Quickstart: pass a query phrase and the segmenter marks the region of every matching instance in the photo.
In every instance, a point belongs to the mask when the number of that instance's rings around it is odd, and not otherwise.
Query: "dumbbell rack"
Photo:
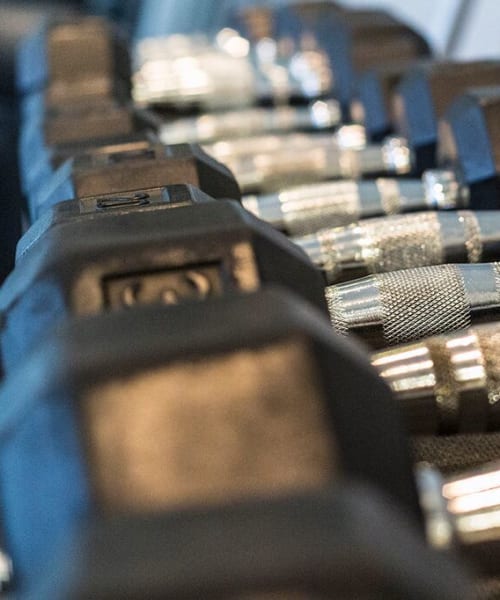
[[[369,362],[386,361],[383,352],[371,359],[364,346],[331,331],[336,324],[322,275],[299,245],[309,250],[307,239],[297,244],[258,217],[262,195],[241,197],[236,175],[194,143],[167,145],[169,123],[158,130],[159,117],[130,103],[127,47],[112,26],[95,18],[46,26],[23,47],[18,78],[24,95],[20,156],[29,228],[18,243],[15,268],[0,290],[2,368],[6,376],[0,395],[6,409],[0,423],[0,483],[6,571],[13,556],[14,588],[33,597],[297,598],[350,596],[445,598],[468,597],[468,564],[496,577],[497,568],[484,558],[483,538],[462,564],[425,546],[422,522],[443,526],[446,507],[427,504],[432,494],[439,498],[444,484],[435,473],[433,493],[419,500],[408,440],[394,394]],[[498,432],[443,438],[422,434],[411,441],[418,456],[443,468],[454,454],[476,448],[476,457],[465,456],[457,471],[497,458]],[[356,48],[355,62],[364,63],[371,12],[335,23],[339,43],[328,51],[346,61],[346,44]],[[413,32],[382,15],[372,29],[389,27],[395,47],[408,41],[411,58],[429,51]],[[415,177],[428,167],[435,150],[416,136],[402,150],[413,158],[409,170]],[[434,82],[454,69],[437,65],[402,79],[401,92],[410,98],[419,78]],[[492,83],[498,74],[497,63],[470,66],[475,85]],[[421,183],[390,179],[399,190],[420,189]],[[496,241],[484,238],[485,258],[495,255]],[[348,114],[352,97],[339,95],[341,111]],[[457,256],[474,257],[468,238]],[[409,130],[421,133],[426,124],[415,119]],[[308,224],[322,222],[318,207]],[[373,144],[387,130],[373,132]],[[278,226],[289,234],[292,221]],[[498,583],[487,580],[487,594]],[[43,73],[38,60],[51,66]],[[343,156],[363,151],[349,148]],[[275,202],[281,192],[269,191]]]

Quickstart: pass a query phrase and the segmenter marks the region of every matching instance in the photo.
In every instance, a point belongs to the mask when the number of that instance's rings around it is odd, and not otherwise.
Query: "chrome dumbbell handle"
[[[366,218],[429,210],[466,208],[468,204],[468,189],[460,184],[454,172],[448,170],[436,171],[425,172],[423,179],[391,178],[380,178],[372,180],[348,180],[311,183],[294,187],[287,186],[277,192],[257,195],[248,195],[243,198],[244,206],[257,216],[294,236],[301,236],[313,233],[321,229],[340,227]]]
[[[165,144],[188,143],[197,143],[204,144],[215,141],[239,138],[242,146],[249,148],[241,138],[248,136],[255,137],[259,135],[273,133],[283,133],[300,130],[321,130],[333,127],[340,121],[340,111],[338,103],[332,100],[326,102],[318,101],[307,107],[279,106],[272,108],[245,108],[214,113],[209,113],[196,117],[176,119],[159,125],[159,138]]]
[[[334,329],[343,334],[357,334],[376,347],[381,347],[414,341],[433,335],[464,329],[477,320],[494,320],[500,316],[500,263],[484,263],[480,264],[449,264],[409,269],[369,276],[347,283],[327,287],[325,293]]]
[[[270,192],[295,184],[310,183],[330,179],[349,179],[382,173],[393,174],[405,174],[411,171],[411,158],[409,149],[401,141],[389,140],[383,145],[367,145],[361,148],[341,148],[333,136],[328,140],[322,140],[319,136],[311,135],[303,138],[300,145],[290,146],[290,139],[281,139],[271,151],[261,150],[255,154],[247,153],[238,153],[230,143],[224,145],[223,152],[216,145],[206,150],[219,160],[224,161],[233,172],[238,180],[244,193],[249,193],[253,191]]]
[[[295,238],[295,242],[303,248],[317,265],[325,271],[328,282],[332,283],[372,274],[446,263],[471,263],[500,258],[500,214],[496,211],[473,212],[469,211],[455,211],[439,212],[423,211],[415,214],[399,215],[363,220],[342,228],[324,229],[304,237]]]
[[[494,322],[473,327],[445,335],[430,337],[418,342],[380,351],[372,355],[372,364],[389,386],[404,413],[411,432],[425,434],[451,434],[500,430],[500,322]]]
[[[479,550],[481,546],[500,542],[500,463],[494,462],[477,469],[449,477],[442,476],[438,470],[427,464],[419,465],[416,478],[422,506],[426,520],[427,538],[432,545],[441,549],[457,547],[467,554]],[[492,562],[497,562],[497,557],[489,555]]]

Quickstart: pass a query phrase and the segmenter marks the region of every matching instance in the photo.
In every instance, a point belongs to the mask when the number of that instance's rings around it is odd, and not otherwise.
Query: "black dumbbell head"
[[[349,103],[353,94],[356,74],[367,68],[397,59],[402,61],[430,55],[430,50],[424,39],[408,27],[382,11],[346,11],[334,3],[317,1],[313,2],[295,3],[283,6],[275,11],[267,11],[265,20],[260,16],[259,36],[255,32],[255,27],[245,29],[254,40],[263,37],[275,37],[278,42],[278,51],[289,57],[298,51],[306,51],[314,50],[326,53],[332,71],[333,87],[335,94],[341,102],[347,118],[349,113]],[[263,12],[260,8],[255,11],[258,15]]]
[[[394,110],[398,134],[406,138],[414,155],[414,172],[420,175],[424,170],[436,167],[436,157],[438,133],[438,119],[442,117],[453,100],[472,86],[486,86],[500,83],[500,61],[477,61],[464,63],[452,62],[430,63],[413,68],[404,76],[397,89],[394,99]]]
[[[58,146],[68,144],[83,143],[93,140],[105,140],[115,136],[131,134],[138,129],[138,121],[141,125],[144,113],[135,111],[127,105],[115,103],[107,104],[89,104],[53,110],[47,117],[27,124],[27,131],[41,130],[44,146]]]
[[[233,506],[203,510],[187,510],[161,515],[102,518],[85,529],[77,540],[58,553],[53,565],[26,600],[55,600],[118,597],[127,589],[127,599],[152,598],[192,600],[196,598],[274,598],[300,600],[324,600],[334,598],[418,598],[422,600],[456,600],[469,598],[470,584],[463,569],[442,554],[429,550],[394,507],[366,486],[343,483],[325,491],[296,495],[264,501],[248,501]]]
[[[472,89],[458,98],[451,106],[440,123],[439,151],[443,162],[451,163],[458,171],[460,178],[469,190],[469,205],[475,209],[497,209],[500,204],[500,86]]]
[[[20,175],[24,192],[29,192],[44,183],[44,177],[50,176],[52,170],[68,158],[96,147],[124,142],[144,140],[151,136],[146,132],[151,129],[148,112],[134,110],[127,105],[115,104],[84,106],[55,110],[46,118],[25,123],[21,128],[19,144]]]
[[[63,202],[45,213],[19,242],[17,265],[0,292],[0,309],[4,313],[3,348],[6,369],[11,367],[32,344],[54,322],[69,315],[90,314],[148,303],[174,304],[178,302],[201,300],[234,292],[249,292],[271,283],[289,288],[325,311],[324,278],[301,250],[283,235],[251,215],[234,201],[204,202],[210,198],[190,186],[175,186],[144,194],[140,192],[126,197],[115,195],[90,198],[85,201]],[[181,195],[182,203],[174,201]]]
[[[147,188],[159,188],[176,184],[194,185],[217,200],[221,198],[239,200],[241,195],[237,182],[229,169],[204,152],[200,146],[185,144],[166,146],[158,143],[143,141],[128,144],[105,146],[77,156],[61,166],[38,192],[33,194],[31,200],[32,215],[35,219],[48,208],[59,202],[74,198],[81,200],[106,194],[126,194]]]
[[[44,23],[40,29],[24,41],[19,51],[17,70],[18,81],[17,86],[20,94],[29,94],[44,89],[45,107],[106,99],[118,93],[130,95],[130,64],[127,41],[114,25],[96,17],[84,17],[75,19]]]
[[[102,147],[142,144],[146,144],[156,139],[155,135],[146,130],[141,130],[141,123],[137,122],[139,129],[128,134],[115,136],[107,140],[92,139],[84,141],[56,146],[43,146],[43,135],[39,128],[35,130],[35,136],[28,140],[26,135],[21,134],[21,142],[23,150],[19,152],[20,166],[20,175],[23,191],[27,197],[39,192],[53,176],[55,171],[66,161],[75,157],[80,154],[100,149]],[[32,153],[28,143],[34,140],[36,145],[36,151]]]
[[[380,142],[394,130],[394,118],[392,104],[392,97],[395,90],[400,81],[413,62],[396,62],[381,66],[373,67],[362,72],[356,79],[354,98],[349,106],[352,120],[364,126],[369,139],[374,142]]]
[[[323,23],[323,37],[327,46],[335,81],[335,88],[341,102],[348,110],[355,88],[356,75],[369,68],[395,60],[406,61],[414,60],[428,56],[430,52],[428,46],[422,37],[408,27],[382,11],[354,11],[333,19],[330,27]]]
[[[150,307],[76,320],[48,335],[35,353],[9,378],[0,393],[3,409],[0,420],[2,462],[0,495],[7,546],[21,580],[41,566],[55,544],[91,513],[149,512],[180,506],[230,502],[250,496],[265,496],[319,488],[350,475],[378,486],[416,517],[418,512],[406,440],[389,390],[371,367],[366,353],[329,331],[326,319],[308,304],[285,294],[270,291],[166,308]]]

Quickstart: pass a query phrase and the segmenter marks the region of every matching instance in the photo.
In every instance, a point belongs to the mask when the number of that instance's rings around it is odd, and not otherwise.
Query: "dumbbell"
[[[18,60],[18,90],[22,98],[23,114],[20,146],[21,180],[24,192],[29,194],[32,188],[40,184],[41,178],[39,171],[57,162],[62,154],[67,156],[74,148],[64,148],[79,143],[85,146],[99,139],[103,142],[109,138],[132,135],[150,125],[144,112],[140,113],[130,107],[130,68],[128,51],[125,40],[111,25],[101,19],[83,17],[75,20],[48,23],[44,25],[25,41],[20,50]]]
[[[17,90],[23,97],[22,107],[24,119],[38,118],[39,114],[56,107],[79,104],[100,103],[107,102],[119,97],[126,99],[130,97],[130,61],[126,39],[115,26],[103,19],[95,17],[82,17],[75,19],[54,20],[44,24],[33,34],[25,39],[19,50],[17,65]]]
[[[453,332],[428,338],[416,342],[377,352],[372,355],[372,363],[390,387],[396,399],[404,411],[409,429],[415,434],[449,435],[496,432],[500,430],[500,414],[498,405],[500,400],[500,364],[498,350],[500,346],[500,323],[496,321]],[[491,444],[496,444],[496,452],[500,451],[500,434],[493,434]]]
[[[61,165],[57,170],[47,177],[45,183],[32,193],[29,198],[30,211],[33,221],[56,203],[72,198],[79,198],[82,203],[85,198],[108,194],[130,193],[139,190],[159,188],[172,184],[190,184],[197,187],[215,199],[225,198],[239,200],[241,196],[238,185],[229,170],[205,153],[199,146],[184,144],[165,146],[159,143],[144,141],[130,141],[124,143],[104,146],[76,155]]]
[[[294,235],[312,234],[322,228],[342,226],[362,218],[406,212],[432,209],[469,208],[475,210],[496,209],[498,205],[496,181],[497,176],[496,157],[497,132],[495,123],[500,113],[500,90],[496,87],[472,88],[452,103],[439,122],[438,152],[440,159],[441,168],[425,171],[421,180],[380,178],[372,181],[352,181],[328,182],[283,189],[279,193],[257,196],[245,196],[243,201],[248,210],[282,230]]]
[[[0,442],[0,502],[7,552],[11,555],[18,580],[23,585],[44,568],[53,548],[93,514],[148,513],[180,507],[233,503],[248,497],[265,497],[324,488],[333,481],[350,476],[372,483],[403,507],[416,522],[419,513],[406,440],[389,388],[370,366],[366,353],[329,331],[326,319],[309,305],[280,292],[262,291],[252,294],[234,295],[166,308],[157,306],[117,311],[70,321],[48,333],[40,346],[9,375],[1,389]]]
[[[47,127],[46,120],[54,120],[67,136],[68,119],[80,119],[82,128],[92,127],[100,110],[105,114],[100,117],[94,137],[106,137],[111,121],[120,119],[119,112],[129,104],[131,96],[130,63],[126,39],[110,24],[99,18],[82,17],[77,19],[51,22],[45,24],[24,42],[18,54],[18,92],[22,97],[22,137],[27,139],[27,145],[30,150],[30,131],[37,127]],[[47,140],[51,144],[51,134],[57,136],[57,124],[52,124],[46,132]]]
[[[224,148],[226,162],[239,181],[244,192],[272,192],[292,183],[311,183],[323,179],[370,177],[393,174],[420,176],[425,170],[436,166],[436,149],[438,134],[438,119],[456,96],[473,86],[494,85],[500,80],[500,61],[477,61],[466,63],[440,63],[422,64],[411,69],[401,80],[394,97],[396,125],[396,135],[390,136],[381,144],[361,143],[359,147],[342,148],[333,137],[330,145],[320,146],[313,151],[309,151],[301,164],[294,152],[287,152],[286,146],[253,156],[237,155],[234,160],[226,157],[230,152],[230,141]],[[216,144],[206,148],[218,157]],[[279,198],[274,201],[279,204]]]
[[[327,287],[325,293],[333,326],[336,331],[344,335],[354,334],[375,348],[413,341],[432,335],[466,328],[472,324],[499,319],[500,312],[500,262],[476,264],[444,264],[382,273]]]
[[[389,135],[394,134],[395,121],[392,104],[392,98],[401,80],[416,62],[412,61],[408,62],[402,60],[378,65],[365,69],[357,75],[354,88],[353,98],[350,104],[350,114],[353,122],[363,127],[366,139],[375,143],[381,142]]]
[[[344,227],[320,230],[316,233],[293,239],[324,272],[328,283],[337,283],[377,273],[385,273],[403,269],[454,263],[476,263],[500,260],[500,213],[496,211],[462,211],[434,212],[427,211],[414,214],[389,216],[363,220]]]
[[[47,329],[66,315],[81,315],[124,308],[152,302],[171,304],[191,300],[201,300],[234,292],[249,292],[270,282],[292,290],[325,311],[324,289],[321,275],[304,253],[282,235],[250,215],[235,201],[215,201],[195,188],[179,185],[114,194],[103,194],[60,203],[49,209],[26,233],[18,243],[16,265],[0,292],[0,311],[3,315],[1,343],[5,366],[8,371]]]
[[[147,133],[151,128],[151,124],[145,114],[130,107],[114,103],[106,106],[81,107],[53,110],[49,118],[26,125],[20,134],[19,149],[20,175],[24,192],[29,195],[40,186],[48,175],[65,161],[76,153],[97,147],[126,142],[144,141],[152,137]]]
[[[194,95],[189,89],[181,90],[183,81],[177,72],[177,62],[167,60],[173,53],[178,39],[145,40],[138,46],[138,66],[134,79],[134,97],[139,104],[177,106],[191,102],[210,108],[244,103],[254,98],[255,90],[261,90],[263,101],[279,103],[295,97],[301,102],[308,98],[322,98],[331,94],[333,82],[346,100],[352,94],[351,83],[355,72],[373,64],[373,56],[384,49],[399,56],[408,60],[428,55],[429,49],[419,36],[384,13],[361,11],[340,11],[329,3],[300,3],[291,7],[285,7],[270,11],[262,7],[244,11],[243,18],[234,18],[233,29],[224,29],[215,37],[219,47],[237,56],[225,57],[227,68],[221,68],[219,62],[215,73],[209,59],[209,46],[198,48],[191,42],[186,43],[186,50],[179,60],[184,62],[190,54],[201,77],[210,80],[210,85],[197,86]],[[230,114],[185,121],[173,130],[173,135],[187,134],[189,138],[183,141],[205,141],[219,131],[231,136],[243,134]],[[265,115],[266,119],[258,124],[258,130],[284,131],[291,126],[311,123],[309,111],[294,110],[290,121],[290,109],[286,113],[280,108],[273,110],[247,111],[253,120]],[[154,64],[162,60],[165,68],[165,89],[161,89],[157,75],[153,74]],[[248,52],[257,66],[257,72],[253,74],[241,60]],[[330,99],[330,123],[335,124],[341,113]],[[232,88],[239,80],[244,93],[242,100]],[[172,133],[172,127],[167,123],[163,129],[166,140]],[[177,88],[171,82],[177,79],[181,80]],[[217,53],[218,62],[224,59]],[[337,43],[332,45],[331,39],[336,39]]]
[[[472,597],[472,590],[462,565],[458,566],[436,552],[431,552],[414,533],[406,520],[384,499],[367,486],[349,483],[338,483],[327,491],[290,495],[265,501],[247,501],[228,507],[199,510],[186,510],[147,516],[126,515],[113,518],[103,516],[76,536],[76,540],[57,553],[52,564],[26,596],[35,600],[119,596],[126,591],[129,598],[263,598],[304,600],[346,597],[357,599],[368,596],[384,598],[453,600]],[[189,575],[185,570],[185,564],[189,564]]]
[[[394,60],[395,55],[401,60],[413,60],[430,55],[430,49],[424,40],[415,32],[383,11],[357,10],[346,11],[329,2],[312,2],[280,6],[272,13],[259,9],[253,13],[253,24],[248,17],[242,33],[256,45],[263,40],[274,38],[279,58],[284,61],[292,61],[296,53],[306,60],[309,53],[317,52],[327,57],[327,66],[331,71],[331,89],[346,110],[351,97],[356,73],[375,65]]]
[[[469,204],[482,209],[496,209],[499,205],[498,179],[499,167],[498,161],[500,140],[497,121],[500,116],[500,86],[494,86],[470,90],[455,100],[441,122],[438,151],[442,162],[447,168],[436,172],[437,185],[441,179],[448,178],[463,189],[469,200]]]

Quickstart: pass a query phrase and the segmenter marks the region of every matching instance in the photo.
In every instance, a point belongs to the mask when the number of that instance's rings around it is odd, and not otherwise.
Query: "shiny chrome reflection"
[[[402,179],[380,178],[369,180],[347,180],[313,183],[291,187],[286,187],[275,193],[254,195],[247,195],[242,199],[246,208],[264,220],[294,236],[301,236],[311,234],[327,227],[332,228],[340,227],[366,218],[425,210],[432,207],[427,204],[421,181],[417,179]],[[274,215],[271,220],[269,214]]]
[[[316,45],[307,45],[282,51],[286,45],[268,37],[261,38],[252,43],[234,29],[226,28],[218,32],[213,42],[202,36],[189,36],[179,35],[141,40],[135,49],[133,84],[133,96],[136,103],[144,105],[164,105],[172,107],[185,107],[193,104],[203,109],[248,106],[261,99],[273,99],[276,104],[287,103],[292,96],[313,99],[330,95],[334,86],[334,78],[327,53]]]
[[[296,152],[307,151],[312,148],[323,147],[335,147],[335,142],[332,134],[321,132],[317,134],[289,132],[281,135],[275,134],[271,134],[255,135],[251,137],[240,137],[233,139],[221,140],[211,144],[204,144],[204,150],[219,160],[226,162],[249,159],[260,153],[264,155],[283,152],[292,150]]]
[[[402,406],[410,429],[417,433],[439,433],[482,432],[500,429],[500,321],[449,334],[429,338],[414,344],[410,344],[372,354],[372,364],[387,383]]]
[[[159,138],[165,144],[188,143],[198,143],[202,144],[226,139],[241,138],[245,136],[253,137],[271,133],[284,133],[296,130],[328,129],[336,125],[340,120],[340,111],[337,101],[316,101],[311,106],[305,107],[284,106],[272,108],[246,108],[203,115],[196,117],[175,119],[159,125]],[[245,151],[249,150],[241,139],[239,144],[245,146]]]
[[[442,209],[452,209],[459,205],[464,206],[468,204],[469,198],[469,191],[467,187],[460,183],[456,173],[450,169],[434,169],[425,171],[422,177],[424,191],[427,203],[431,207]]]
[[[296,136],[274,137],[259,140],[260,144],[253,142],[252,146],[246,145],[246,140],[235,142],[230,141],[205,147],[206,151],[220,161],[225,162],[235,175],[244,193],[274,191],[286,186],[328,179],[349,179],[358,178],[364,175],[374,175],[379,173],[398,174],[408,173],[411,168],[408,150],[407,161],[403,157],[407,155],[400,149],[394,151],[387,145],[367,145],[360,148],[341,148],[334,136],[311,134],[300,139]]]
[[[366,129],[361,125],[357,124],[352,124],[350,125],[344,125],[338,128],[335,134],[335,137],[338,145],[342,148],[361,149],[367,145]]]
[[[500,317],[500,263],[484,263],[480,264],[448,264],[408,269],[374,275],[349,283],[330,286],[325,289],[334,328],[343,333],[356,333],[376,347],[380,347],[413,341],[430,336],[467,328],[475,319],[492,321]],[[371,307],[369,319],[364,316],[365,309],[359,307],[357,288],[378,290],[372,297],[377,304]],[[372,318],[375,314],[379,315],[375,322]]]
[[[452,477],[443,478],[437,470],[428,465],[420,465],[417,471],[417,481],[422,505],[426,519],[428,539],[431,544],[439,548],[448,548],[456,544],[464,550],[470,550],[484,543],[500,541],[500,462],[493,462],[474,470],[465,472]]]
[[[342,228],[322,229],[311,235],[295,238],[295,242],[307,251],[312,247],[311,259],[326,272],[328,282],[350,279],[370,274],[445,263],[480,262],[485,254],[489,257],[500,258],[500,214],[496,211],[484,211],[477,213],[470,211],[434,212],[424,211],[416,214],[390,216],[363,220]],[[497,231],[496,235],[491,235],[491,231]]]
[[[166,38],[156,38],[143,40],[136,46],[135,61],[135,71],[132,79],[134,101],[139,105],[150,105],[161,104],[181,108],[195,104],[206,109],[248,106],[254,103],[256,99],[257,80],[255,70],[246,54],[230,53],[212,45],[205,38],[174,35]]]

